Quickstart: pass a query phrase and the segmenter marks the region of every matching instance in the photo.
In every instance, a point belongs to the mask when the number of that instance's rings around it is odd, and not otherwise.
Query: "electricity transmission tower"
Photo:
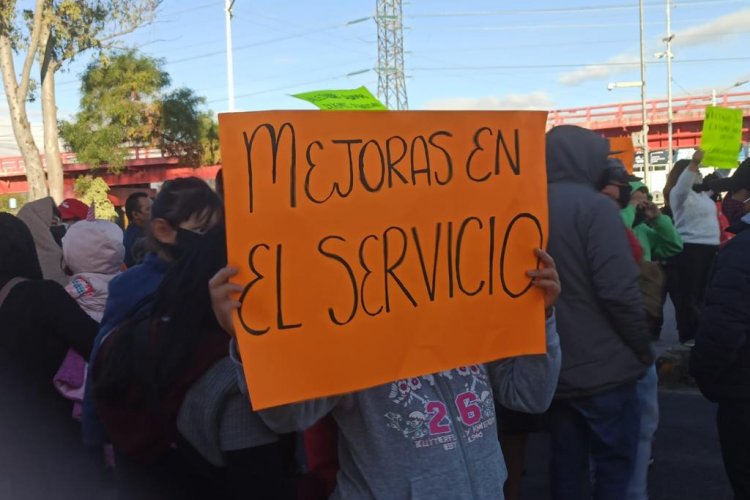
[[[389,109],[402,110],[408,109],[408,102],[405,83],[404,68],[402,10],[402,0],[377,0],[376,13],[375,17],[378,29],[378,62],[377,66],[378,80],[378,94],[384,101],[385,106]]]

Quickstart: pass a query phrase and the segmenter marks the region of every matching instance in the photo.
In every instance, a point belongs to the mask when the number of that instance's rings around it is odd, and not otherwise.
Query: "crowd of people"
[[[345,395],[314,400],[253,412],[234,335],[233,318],[241,285],[233,281],[238,270],[227,267],[223,194],[196,177],[167,180],[153,200],[144,192],[133,193],[125,204],[128,228],[100,219],[84,203],[70,198],[57,207],[50,198],[27,203],[16,216],[0,213],[0,375],[27,383],[4,402],[23,405],[22,395],[46,393],[68,402],[69,417],[80,423],[83,445],[97,454],[104,469],[113,471],[121,499],[220,499],[419,498],[520,499],[526,436],[541,431],[550,433],[550,491],[553,499],[647,499],[651,448],[659,420],[654,342],[659,338],[667,295],[675,306],[680,341],[691,351],[690,369],[705,397],[718,403],[717,423],[725,468],[737,499],[750,498],[750,231],[750,160],[745,160],[731,177],[701,176],[702,151],[675,164],[664,189],[665,207],[656,206],[647,187],[612,156],[607,138],[576,126],[558,126],[547,132],[546,145],[550,231],[548,249],[536,249],[542,267],[527,272],[532,284],[544,291],[546,314],[546,354],[514,357],[399,381]],[[469,392],[477,412],[465,412],[456,401]],[[405,423],[416,413],[433,419],[416,427]],[[481,424],[482,433],[467,432]]]

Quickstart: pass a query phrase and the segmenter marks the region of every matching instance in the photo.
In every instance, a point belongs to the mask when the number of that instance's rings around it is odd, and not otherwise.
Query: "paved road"
[[[649,489],[652,500],[732,500],[732,494],[724,472],[715,425],[715,405],[709,402],[694,388],[672,390],[661,388],[660,393],[660,425],[656,435],[653,453],[655,461],[650,472]],[[538,433],[530,438],[527,450],[526,473],[524,480],[524,500],[541,500],[549,498],[548,478],[549,446],[547,434]],[[665,308],[665,319],[660,339],[655,345],[656,352],[660,355],[671,349],[680,349],[672,304],[668,302]]]
[[[651,500],[732,500],[731,491],[723,469],[714,422],[715,406],[707,401],[698,393],[689,391],[660,392],[661,421],[654,446],[654,464],[651,469],[649,485]],[[548,435],[539,432],[530,438],[527,450],[526,469],[523,488],[523,498],[529,500],[541,500],[549,498],[548,473],[549,451]]]

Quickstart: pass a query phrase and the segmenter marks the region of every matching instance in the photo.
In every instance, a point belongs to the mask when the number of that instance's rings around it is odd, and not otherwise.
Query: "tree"
[[[123,35],[134,31],[139,27],[154,21],[156,10],[163,0],[60,0],[56,2],[47,0],[48,6],[45,17],[40,56],[41,99],[44,131],[45,153],[47,163],[50,191],[54,197],[62,197],[63,185],[63,174],[59,143],[57,112],[54,88],[55,73],[82,52],[92,48],[101,49]]]
[[[212,133],[210,126],[206,125],[204,115],[197,109],[205,101],[188,88],[180,88],[168,93],[169,75],[161,69],[162,61],[129,50],[110,57],[102,57],[89,65],[82,78],[80,110],[73,121],[60,123],[60,133],[68,147],[75,151],[79,161],[95,166],[106,164],[111,171],[120,172],[132,147],[159,148],[166,155],[181,157],[188,164],[198,165],[202,161],[203,150],[202,132]],[[208,145],[214,147],[209,140]]]
[[[115,173],[121,170],[131,147],[152,147],[152,132],[158,119],[158,108],[157,97],[162,89],[169,84],[169,75],[161,69],[159,60],[145,56],[139,56],[132,50],[109,58],[103,55],[88,66],[82,78],[80,109],[73,122],[60,122],[60,134],[70,149],[76,152],[78,161],[94,166],[105,164]]]
[[[4,0],[0,4],[0,70],[9,108],[13,132],[20,152],[24,159],[30,199],[34,200],[47,196],[48,191],[38,148],[33,138],[26,108],[31,78],[31,68],[38,48],[42,30],[42,14],[45,0],[35,0],[35,13],[32,18],[30,34],[27,41],[27,51],[21,74],[17,76],[13,58],[14,51],[18,49],[22,39],[15,26],[16,18],[15,0]]]
[[[182,157],[187,164],[197,165],[201,163],[202,149],[201,138],[202,116],[198,107],[205,102],[204,98],[195,95],[192,90],[185,88],[180,88],[168,94],[160,101],[160,120],[154,133],[158,146],[166,155]]]
[[[213,165],[221,163],[221,159],[219,143],[219,133],[218,124],[211,112],[203,112],[200,118],[200,139],[202,150],[201,165]]]
[[[43,116],[45,155],[48,172],[49,190],[57,202],[62,201],[63,175],[59,146],[54,74],[85,50],[106,48],[115,42],[117,38],[153,21],[156,11],[162,0],[36,0],[33,10],[23,11],[28,27],[25,32],[17,19],[16,0],[2,0],[0,7],[0,65],[17,143],[26,164],[31,198],[36,199],[47,194],[39,152],[32,135],[25,107],[32,81],[30,73],[33,60],[38,57],[40,70],[42,115]],[[17,78],[13,62],[13,52],[25,51],[25,62],[21,74]]]
[[[110,189],[106,182],[102,178],[89,175],[84,175],[76,178],[75,182],[74,191],[77,198],[89,205],[94,205],[95,209],[95,214],[97,219],[113,221],[117,218],[117,213],[114,206],[107,196]]]

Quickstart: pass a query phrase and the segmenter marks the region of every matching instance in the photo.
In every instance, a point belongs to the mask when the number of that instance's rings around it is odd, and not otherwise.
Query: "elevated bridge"
[[[118,174],[109,173],[105,167],[98,167],[92,170],[89,166],[78,162],[75,153],[63,153],[65,184],[65,196],[72,196],[75,177],[84,174],[92,174],[103,177],[111,188],[111,199],[117,205],[122,205],[127,195],[136,190],[148,189],[150,185],[178,177],[193,175],[208,180],[214,179],[220,165],[194,167],[182,164],[179,158],[164,157],[159,150],[147,149],[134,149],[122,172]],[[640,100],[623,103],[554,110],[548,116],[548,128],[559,125],[572,124],[596,130],[608,138],[631,137],[642,129]],[[699,145],[706,105],[713,104],[711,94],[673,98],[673,136],[672,147],[678,154],[681,149],[689,150]],[[667,129],[667,101],[663,99],[647,100],[647,118],[649,125],[648,143],[651,151],[650,162],[656,174],[667,171],[665,151],[669,148]],[[0,194],[27,192],[24,163],[21,157],[0,157]],[[742,109],[744,117],[743,140],[743,154],[747,155],[747,149],[750,142],[750,92],[721,94],[715,101],[715,105]],[[660,187],[661,180],[655,180],[654,185]]]

